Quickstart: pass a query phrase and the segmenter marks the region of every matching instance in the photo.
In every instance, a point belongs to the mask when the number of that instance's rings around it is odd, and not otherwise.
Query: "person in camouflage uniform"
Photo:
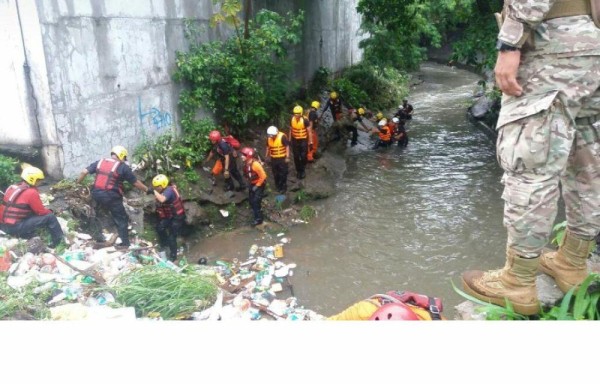
[[[495,68],[496,84],[503,93],[500,115],[498,121],[497,158],[504,171],[503,178],[504,222],[508,235],[505,268],[486,272],[474,270],[462,274],[463,287],[466,292],[484,301],[504,306],[506,298],[518,314],[531,315],[540,312],[535,280],[538,269],[552,277],[563,292],[579,285],[587,276],[587,257],[600,228],[600,28],[593,22],[591,10],[600,6],[597,0],[505,0],[497,46],[498,56]],[[557,213],[557,204],[562,191],[568,226],[563,241],[556,252],[542,252],[549,239]]]

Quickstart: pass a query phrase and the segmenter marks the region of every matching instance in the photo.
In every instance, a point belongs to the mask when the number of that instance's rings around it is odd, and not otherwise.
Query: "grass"
[[[304,189],[300,189],[297,193],[295,197],[295,203],[300,203],[304,201],[308,200],[308,195]]]
[[[301,209],[299,213],[300,218],[304,221],[309,221],[316,216],[316,212],[315,208],[309,205],[304,205]]]
[[[600,275],[592,273],[583,281],[579,289],[572,288],[562,299],[560,306],[554,306],[547,312],[542,311],[540,318],[542,320],[600,320],[600,311],[598,305],[600,297]]]
[[[160,317],[166,320],[188,318],[194,312],[208,308],[215,302],[218,290],[215,280],[211,277],[198,275],[195,271],[180,273],[168,268],[152,265],[148,265],[119,276],[114,287],[116,301],[120,304],[134,307],[138,316],[145,317]]]
[[[6,320],[19,318],[23,317],[32,318],[37,320],[50,318],[50,313],[46,305],[52,294],[51,290],[38,293],[34,293],[34,289],[38,287],[40,283],[34,282],[20,289],[16,290],[11,287],[7,284],[7,273],[0,273],[0,320]]]
[[[143,240],[148,241],[154,243],[156,243],[158,236],[155,226],[150,224],[151,223],[146,222],[144,226],[144,229],[140,236]]]

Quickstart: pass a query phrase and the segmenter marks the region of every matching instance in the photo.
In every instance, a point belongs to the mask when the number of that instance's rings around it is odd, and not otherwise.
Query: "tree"
[[[264,9],[259,11],[254,18],[247,17],[247,31],[243,33],[240,28],[241,21],[237,15],[242,9],[240,0],[223,0],[220,12],[214,15],[210,24],[214,26],[222,22],[232,25],[236,32],[235,36],[225,41],[215,41],[207,43],[196,43],[200,40],[197,32],[190,27],[188,35],[191,43],[189,52],[178,52],[174,77],[188,86],[180,97],[180,105],[182,109],[182,126],[195,123],[195,116],[199,107],[203,107],[213,112],[217,120],[230,126],[233,130],[238,132],[248,125],[260,124],[282,109],[289,91],[294,88],[290,75],[292,68],[288,55],[288,47],[300,42],[303,13],[282,15]]]
[[[370,36],[360,43],[360,47],[364,49],[365,60],[379,67],[389,66],[400,69],[413,70],[426,58],[426,48],[430,46],[439,47],[449,31],[458,30],[465,27],[469,22],[480,20],[483,14],[491,15],[491,9],[499,0],[484,1],[479,0],[360,0],[356,9],[363,17],[361,28]],[[493,17],[489,20],[493,25]],[[486,31],[485,37],[490,34]]]

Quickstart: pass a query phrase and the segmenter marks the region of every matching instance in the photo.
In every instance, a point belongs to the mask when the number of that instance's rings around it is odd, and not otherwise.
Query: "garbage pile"
[[[189,265],[184,257],[178,265],[166,259],[157,246],[149,242],[139,240],[132,246],[124,248],[117,245],[99,246],[85,233],[69,232],[68,248],[59,251],[48,248],[38,236],[26,241],[10,237],[0,231],[0,319],[22,318],[14,316],[15,302],[23,302],[24,295],[41,306],[34,315],[25,318],[60,320],[84,319],[221,320],[323,320],[323,316],[299,306],[289,279],[297,265],[283,262],[283,246],[290,239],[282,238],[280,243],[270,246],[252,245],[247,260],[218,261],[213,265]],[[184,303],[181,299],[181,290],[188,289],[172,279],[168,280],[174,274],[189,276],[193,279],[209,279],[215,287],[215,297],[191,297]],[[123,277],[150,268],[156,276],[154,280],[158,285],[140,287],[139,292],[145,292],[132,301],[124,298]],[[152,299],[164,301],[154,306],[155,310],[149,309]],[[22,309],[31,311],[33,304],[21,304]],[[104,234],[107,239],[115,239],[115,234]],[[177,299],[170,300],[170,293],[177,294]],[[66,222],[60,222],[67,234]],[[276,296],[288,293],[285,299]]]
[[[218,318],[225,320],[234,319],[257,320],[261,319],[290,320],[319,320],[325,318],[311,310],[299,306],[289,279],[293,274],[296,263],[283,263],[283,245],[289,242],[289,238],[283,237],[280,242],[272,246],[259,246],[255,243],[250,247],[247,261],[241,261],[235,258],[229,262],[217,261],[215,268],[223,294],[222,304],[219,297],[213,307],[195,315],[195,319]],[[278,298],[276,294],[284,294],[287,290],[288,298]]]

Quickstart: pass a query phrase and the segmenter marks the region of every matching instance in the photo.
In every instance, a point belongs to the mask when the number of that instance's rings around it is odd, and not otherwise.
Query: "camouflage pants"
[[[553,56],[550,63],[547,56],[533,56],[523,57],[519,71],[519,83],[524,87],[524,94],[519,97],[504,96],[498,124],[497,158],[504,171],[503,179],[504,223],[508,233],[507,245],[524,257],[530,258],[537,257],[548,242],[557,213],[557,204],[562,192],[569,230],[578,237],[591,240],[600,232],[600,56],[561,57]]]

